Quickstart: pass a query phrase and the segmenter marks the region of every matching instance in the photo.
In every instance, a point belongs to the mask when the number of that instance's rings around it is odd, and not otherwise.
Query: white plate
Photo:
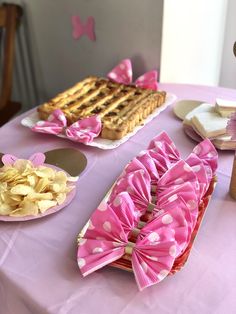
[[[174,113],[179,119],[184,120],[187,114],[194,109],[203,103],[204,103],[203,101],[191,100],[182,100],[177,102],[176,102],[173,108],[173,111]]]
[[[134,130],[119,140],[112,140],[104,139],[99,137],[94,139],[94,141],[86,145],[91,146],[106,150],[109,149],[113,149],[119,146],[125,142],[131,137],[134,135],[141,129],[149,122],[154,118],[157,116],[170,105],[174,103],[177,98],[174,94],[167,93],[165,102],[162,106],[158,108],[143,121],[142,125],[137,126]],[[37,111],[35,111],[30,115],[24,118],[21,122],[22,125],[29,128],[33,127],[39,119]],[[63,138],[67,138],[63,135],[55,135]]]
[[[232,137],[225,135],[214,138],[212,138],[210,139],[215,147],[221,150],[236,150],[236,141],[230,139]],[[183,125],[183,128],[185,132],[189,137],[197,142],[201,142],[204,138],[203,139],[192,126],[187,125]]]

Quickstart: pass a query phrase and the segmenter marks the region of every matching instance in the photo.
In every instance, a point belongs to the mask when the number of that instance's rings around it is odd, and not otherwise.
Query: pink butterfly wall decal
[[[84,25],[81,20],[79,15],[75,16],[72,16],[71,20],[72,22],[73,30],[73,34],[72,34],[74,39],[79,39],[84,35],[86,35],[91,41],[95,41],[96,39],[95,33],[94,29],[95,23],[94,17],[90,16],[88,18]]]

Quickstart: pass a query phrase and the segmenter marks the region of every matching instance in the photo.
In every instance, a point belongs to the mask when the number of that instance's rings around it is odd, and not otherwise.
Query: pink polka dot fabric
[[[132,84],[133,79],[133,75],[132,66],[130,59],[124,59],[106,75],[111,80],[115,82],[125,84],[125,85]],[[134,83],[135,86],[138,87],[146,89],[150,89],[156,91],[158,90],[157,77],[157,71],[153,70],[144,74],[137,79]]]
[[[51,134],[57,135],[62,134],[66,135],[70,140],[87,144],[93,141],[94,138],[100,134],[102,125],[99,116],[92,116],[78,121],[74,123],[68,127],[66,118],[64,114],[60,109],[56,109],[49,117],[47,121],[38,121],[35,126],[30,129],[35,132]]]
[[[80,240],[78,248],[78,264],[83,276],[87,275],[129,254],[137,285],[140,290],[157,283],[164,279],[170,272],[174,262],[184,252],[188,245],[198,217],[198,209],[202,198],[208,189],[210,181],[217,167],[217,154],[211,142],[206,140],[195,147],[193,151],[185,161],[181,159],[179,152],[172,141],[164,131],[152,140],[147,150],[142,152],[128,164],[123,172],[116,182],[107,201],[103,201],[95,211],[84,229],[84,236]]]

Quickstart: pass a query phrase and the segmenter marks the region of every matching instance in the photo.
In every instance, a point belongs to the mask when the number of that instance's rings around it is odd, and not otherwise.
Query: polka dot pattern
[[[183,184],[184,182],[183,178],[179,178],[177,179],[173,182],[177,185]]]
[[[122,201],[120,197],[118,195],[113,202],[113,205],[116,207],[120,206],[122,203]]]
[[[93,253],[95,254],[98,253],[102,253],[103,251],[104,250],[100,247],[97,247],[93,249]]]
[[[175,257],[176,255],[177,249],[176,251],[176,246],[174,245],[170,247],[169,252],[170,256]]]
[[[168,198],[168,201],[171,202],[175,201],[178,197],[177,194],[176,194],[172,195],[172,196]]]
[[[169,224],[173,222],[173,217],[169,214],[167,214],[163,216],[162,219],[162,223],[165,224]]]
[[[110,78],[112,79],[116,79],[117,78],[117,74],[113,72],[110,73]]]
[[[199,172],[201,170],[201,166],[199,165],[194,165],[196,166],[192,166],[192,170],[195,172]]]
[[[188,208],[191,210],[192,210],[196,209],[197,205],[196,201],[192,200],[189,200],[187,203]]]
[[[101,211],[106,211],[107,209],[107,204],[105,202],[101,202],[98,207],[98,210]]]
[[[157,232],[153,232],[148,235],[148,240],[151,242],[155,242],[159,240],[160,238],[159,234]]]
[[[186,172],[191,172],[191,168],[188,164],[184,164],[184,167],[183,167]]]
[[[85,266],[86,264],[86,262],[84,258],[78,258],[78,262],[77,260],[79,268],[81,268]]]
[[[111,224],[109,221],[105,221],[103,224],[103,229],[108,232],[111,232],[112,229]]]
[[[195,154],[199,155],[201,152],[201,147],[199,145],[195,147],[193,151]]]

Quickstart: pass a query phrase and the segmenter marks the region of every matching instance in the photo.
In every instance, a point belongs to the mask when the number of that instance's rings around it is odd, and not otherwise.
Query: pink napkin
[[[132,83],[133,77],[132,79],[133,74],[131,60],[129,59],[124,59],[114,68],[108,73],[107,77],[112,80],[118,83],[121,83],[126,85]],[[139,77],[134,83],[135,86],[142,88],[154,90],[156,91],[158,89],[157,78],[157,71],[153,70],[146,73]]]
[[[181,251],[181,244],[185,241],[187,233],[187,225],[186,220],[182,212],[171,209],[168,214],[164,213],[155,218],[151,223],[146,225],[142,231],[142,235],[138,235],[136,243],[130,242],[126,231],[120,218],[122,212],[117,209],[116,213],[110,204],[102,210],[97,209],[92,215],[89,223],[89,227],[84,236],[80,241],[78,249],[78,265],[84,277],[85,276],[103,267],[120,258],[125,254],[129,254],[131,257],[132,266],[137,284],[140,290],[159,282],[165,278],[169,273],[172,267],[177,254]],[[133,209],[126,205],[123,214]],[[133,215],[128,213],[128,217]],[[117,206],[122,206],[122,202],[121,204]]]
[[[156,205],[152,204],[151,189],[151,179],[147,171],[146,172],[142,169],[136,171],[127,173],[127,174],[119,179],[116,183],[112,190],[111,194],[109,198],[109,203],[113,202],[118,194],[125,191],[129,193],[135,205],[136,215],[139,217],[145,213],[148,208],[154,208]]]
[[[93,139],[99,135],[101,131],[101,119],[97,116],[92,116],[78,121],[74,123],[68,127],[66,118],[64,114],[61,110],[57,109],[49,116],[47,121],[38,121],[35,126],[31,128],[34,132],[52,134],[56,134],[54,135],[62,134],[69,138],[70,140],[87,144],[93,141]]]

